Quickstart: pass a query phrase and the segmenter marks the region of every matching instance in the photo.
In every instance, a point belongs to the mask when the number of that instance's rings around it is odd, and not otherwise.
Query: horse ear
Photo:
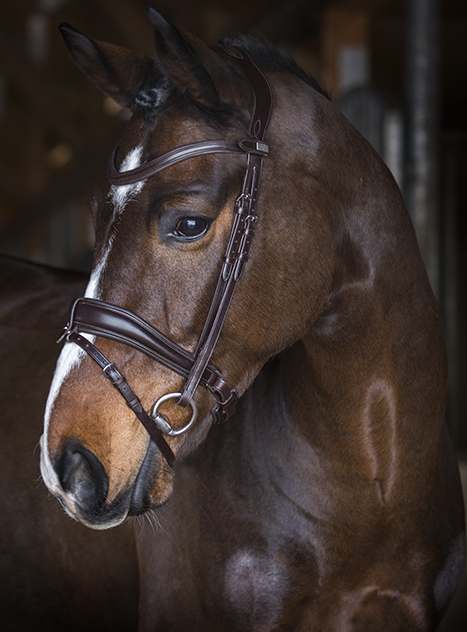
[[[106,94],[110,96],[123,107],[132,108],[141,86],[148,82],[148,77],[155,72],[154,61],[148,58],[132,52],[125,48],[108,43],[93,40],[69,25],[63,23],[59,28],[73,59],[82,72],[89,78]]]
[[[161,65],[169,80],[183,93],[188,93],[198,104],[209,107],[216,107],[220,101],[212,78],[209,71],[210,66],[215,67],[219,64],[216,53],[202,42],[192,35],[181,31],[174,26],[152,7],[148,6],[148,17],[154,28],[156,59],[157,63]]]

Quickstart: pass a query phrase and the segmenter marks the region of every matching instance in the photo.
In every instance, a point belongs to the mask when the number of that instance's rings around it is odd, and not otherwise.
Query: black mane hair
[[[284,51],[275,47],[266,41],[247,35],[241,35],[233,37],[227,37],[221,40],[219,44],[224,47],[235,46],[246,51],[258,65],[266,71],[282,71],[289,72],[296,76],[329,100],[329,96],[314,77],[309,75]]]
[[[315,78],[307,74],[287,53],[264,40],[250,35],[241,35],[237,36],[224,38],[219,42],[219,46],[227,48],[233,46],[246,51],[262,70],[266,71],[289,72],[300,79],[326,98],[330,98]],[[133,102],[133,107],[141,112],[148,123],[152,124],[156,115],[167,106],[173,87],[166,75],[154,76],[150,69],[140,87]],[[217,122],[222,126],[226,117],[236,116],[234,108],[223,103],[219,109],[209,109],[203,108],[196,104],[198,111],[208,116],[208,120],[212,124]]]

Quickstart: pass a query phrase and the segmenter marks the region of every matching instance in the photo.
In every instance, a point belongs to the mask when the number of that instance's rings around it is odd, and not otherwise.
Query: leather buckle
[[[111,362],[110,361],[107,365],[102,368],[102,371],[109,377],[116,368],[115,365]]]
[[[237,393],[234,391],[232,391],[228,399],[224,402],[219,402],[212,411],[214,423],[219,424],[226,422],[229,418],[235,411],[238,399]]]
[[[261,156],[269,156],[269,145],[263,141],[253,138],[247,138],[239,141],[238,144],[241,149],[246,153],[253,154]]]
[[[111,382],[118,387],[120,385],[124,382],[124,378],[120,372],[114,364],[115,363],[109,362],[106,366],[102,368],[102,371]]]

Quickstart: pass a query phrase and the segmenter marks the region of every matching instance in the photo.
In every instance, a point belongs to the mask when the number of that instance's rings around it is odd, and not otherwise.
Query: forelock
[[[146,120],[153,120],[161,109],[164,107],[172,91],[172,88],[169,79],[164,75],[158,75],[154,72],[147,75],[138,90],[135,96],[132,109],[136,112],[141,113]]]

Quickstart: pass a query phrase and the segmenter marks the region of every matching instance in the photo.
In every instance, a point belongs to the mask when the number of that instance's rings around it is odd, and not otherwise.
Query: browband
[[[268,155],[268,146],[263,143],[256,142],[252,139],[247,138],[240,141],[236,144],[221,140],[203,141],[180,146],[160,156],[147,160],[140,166],[130,170],[120,172],[116,165],[117,161],[118,147],[114,151],[112,157],[108,175],[110,183],[118,186],[132,184],[146,179],[153,176],[169,167],[186,160],[204,155],[215,154],[238,153],[256,153],[260,155]]]

